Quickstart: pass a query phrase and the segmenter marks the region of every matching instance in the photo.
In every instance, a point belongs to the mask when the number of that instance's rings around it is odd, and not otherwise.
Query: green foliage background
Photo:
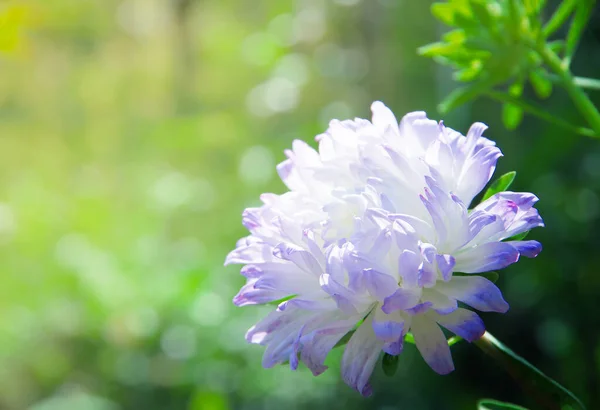
[[[46,410],[187,409],[192,410],[309,408],[352,409],[471,409],[482,396],[527,405],[531,404],[514,383],[474,348],[463,342],[453,347],[457,370],[451,376],[435,376],[410,345],[400,359],[397,375],[387,379],[379,367],[374,374],[374,397],[362,400],[339,380],[339,350],[331,355],[331,370],[315,379],[305,368],[293,373],[284,366],[266,371],[260,366],[261,348],[245,344],[243,333],[265,312],[265,308],[235,308],[230,301],[243,282],[237,267],[222,267],[225,255],[245,232],[241,224],[241,210],[256,203],[261,192],[283,192],[273,169],[295,137],[311,142],[331,118],[368,117],[370,101],[381,99],[399,115],[412,110],[427,110],[437,120],[436,104],[455,87],[449,70],[417,55],[417,47],[437,40],[444,30],[429,13],[429,1],[395,0],[46,0],[0,1],[0,409]],[[501,273],[499,282],[512,309],[505,315],[484,315],[489,331],[581,397],[590,409],[600,407],[600,303],[600,252],[600,144],[529,118],[515,131],[504,130],[501,110],[495,102],[480,100],[444,117],[445,124],[465,132],[472,121],[484,121],[504,153],[497,174],[518,170],[514,190],[534,191],[541,199],[539,207],[548,227],[530,234],[546,246],[537,260],[525,260]],[[596,10],[572,66],[578,75],[600,75],[600,13]],[[567,118],[578,118],[568,99],[558,91],[544,104]]]

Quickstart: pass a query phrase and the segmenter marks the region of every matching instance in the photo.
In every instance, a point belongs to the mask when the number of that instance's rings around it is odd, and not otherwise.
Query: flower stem
[[[586,120],[597,136],[600,136],[600,113],[583,90],[577,85],[577,81],[568,68],[554,52],[548,46],[542,46],[539,50],[539,54],[547,65],[559,78],[560,83],[565,89],[582,115]]]
[[[580,87],[585,89],[596,90],[600,90],[600,81],[599,79],[583,77],[574,77],[574,81],[576,85]],[[546,77],[547,78],[554,83],[560,83],[560,80],[558,76],[553,74],[547,74]]]
[[[575,410],[585,410],[585,406],[581,402],[575,395],[508,348],[488,332],[485,332],[484,335],[473,343],[478,347],[486,354],[492,358],[502,367],[520,384],[524,391],[534,399],[539,405],[541,409],[552,410],[570,409]]]
[[[600,90],[600,80],[592,78],[579,77],[575,77],[575,84],[583,88],[587,88],[591,89]]]
[[[494,100],[504,103],[510,103],[520,108],[524,111],[555,125],[574,133],[589,137],[600,137],[595,131],[591,129],[570,124],[568,121],[564,120],[559,117],[548,112],[542,108],[530,102],[527,102],[519,98],[514,97],[509,94],[493,90],[489,90],[484,93],[484,95]]]
[[[543,29],[543,33],[546,38],[553,34],[556,31],[566,22],[577,5],[577,0],[564,0],[560,5]]]

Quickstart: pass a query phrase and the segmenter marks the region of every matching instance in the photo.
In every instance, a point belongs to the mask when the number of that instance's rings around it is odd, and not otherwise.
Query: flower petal
[[[519,257],[519,251],[509,243],[501,242],[489,242],[466,250],[455,255],[456,263],[454,270],[455,272],[474,273],[486,272],[503,268],[518,261]]]
[[[416,346],[424,359],[433,370],[440,374],[447,374],[453,371],[454,367],[449,346],[445,337],[442,331],[435,321],[423,315],[414,317],[411,326],[411,331],[414,337]]]
[[[532,240],[526,241],[513,241],[505,242],[515,247],[519,251],[520,255],[530,258],[534,258],[540,253],[542,249],[542,245],[538,241]]]
[[[456,310],[458,306],[456,299],[448,297],[447,295],[438,291],[433,288],[424,289],[422,298],[424,301],[431,302],[431,308],[437,312],[441,314],[447,314]]]
[[[390,131],[397,135],[398,135],[398,122],[393,112],[380,101],[376,101],[372,103],[371,108],[373,114],[372,121],[373,125],[378,128],[382,132]]]
[[[396,342],[405,332],[405,321],[398,312],[394,312],[391,314],[385,314],[381,309],[376,309],[372,315],[374,315],[372,322],[374,332],[377,338],[386,342]]]
[[[375,365],[377,362],[384,342],[377,339],[374,334],[372,328],[372,315],[371,314],[355,332],[348,343],[344,351],[341,364],[342,377],[345,382],[364,396],[370,396],[372,391],[369,380]]]
[[[323,269],[315,258],[311,253],[300,247],[289,243],[280,243],[273,249],[273,255],[278,258],[292,262],[301,269],[316,276],[320,275],[322,273]]]
[[[301,360],[312,372],[316,376],[324,372],[328,368],[324,364],[327,355],[340,339],[350,331],[360,319],[360,317],[353,318],[337,321],[320,328],[305,336],[302,340]]]
[[[480,276],[454,276],[450,282],[439,282],[435,289],[452,298],[456,299],[469,305],[476,309],[486,312],[490,311],[504,313],[509,309],[508,303],[503,299],[501,291],[492,282],[485,278]]]
[[[470,342],[477,340],[485,333],[485,327],[483,321],[476,313],[466,309],[460,308],[447,315],[436,315],[436,322],[466,340]]]
[[[239,307],[248,305],[263,304],[278,300],[286,297],[290,295],[290,293],[278,289],[266,288],[257,288],[256,285],[258,279],[249,279],[246,284],[242,287],[238,293],[233,299],[234,304]]]
[[[456,261],[454,257],[450,255],[441,255],[437,254],[436,257],[437,266],[441,275],[443,280],[446,281],[450,280],[453,269],[456,263]]]
[[[394,293],[394,291],[399,287],[395,279],[389,275],[377,271],[372,269],[365,269],[363,272],[365,286],[369,293],[375,298],[380,301],[382,301],[387,297]]]
[[[421,296],[421,288],[412,289],[398,288],[393,294],[385,298],[381,310],[386,313],[389,314],[397,310],[405,310],[413,307],[418,304],[419,300]]]

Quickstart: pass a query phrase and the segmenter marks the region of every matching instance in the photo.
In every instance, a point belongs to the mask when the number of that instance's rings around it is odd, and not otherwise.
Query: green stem
[[[554,73],[559,77],[560,83],[563,86],[582,115],[586,120],[597,136],[600,136],[600,113],[583,90],[577,86],[575,79],[568,68],[554,52],[544,45],[540,48],[539,53],[543,60]]]
[[[487,331],[482,337],[473,343],[505,369],[540,406],[540,408],[548,410],[562,410],[566,409],[579,410],[585,410],[585,406],[581,402],[575,395],[555,381],[547,376],[538,369],[504,345]]]
[[[592,14],[594,6],[595,0],[584,0],[578,2],[577,10],[576,10],[569,29],[566,40],[566,44],[565,55],[563,59],[565,65],[569,66],[577,48],[582,35]]]
[[[499,102],[512,104],[519,107],[524,111],[538,117],[543,120],[556,125],[568,131],[589,137],[599,136],[594,130],[587,128],[575,126],[567,121],[549,113],[543,109],[533,104],[512,96],[509,94],[493,90],[489,90],[484,93],[484,95]]]
[[[583,77],[579,77],[575,76],[574,79],[575,84],[579,87],[586,89],[596,90],[600,90],[600,81],[599,79]],[[545,77],[554,83],[560,83],[560,79],[557,75],[551,74],[545,74]]]
[[[574,79],[576,85],[582,88],[586,88],[591,89],[600,90],[600,80],[592,78],[579,77],[575,77]]]
[[[577,4],[577,0],[564,0],[560,5],[543,29],[543,34],[545,38],[551,35],[563,25],[570,16]]]

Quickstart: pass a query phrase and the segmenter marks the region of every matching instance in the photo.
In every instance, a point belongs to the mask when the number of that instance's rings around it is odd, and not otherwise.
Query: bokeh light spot
[[[269,22],[268,27],[268,32],[273,35],[277,42],[283,46],[289,46],[294,45],[296,41],[293,34],[293,27],[294,19],[292,15],[288,13],[284,13],[286,14],[281,14],[275,17]]]
[[[598,195],[593,191],[587,188],[582,188],[571,200],[566,201],[566,213],[574,220],[581,222],[588,222],[596,218],[600,210],[600,205]]]
[[[274,174],[275,160],[271,150],[263,146],[254,146],[249,148],[244,152],[240,161],[238,172],[241,180],[249,184],[263,184],[269,182],[272,178]]]
[[[279,60],[273,73],[274,77],[282,78],[287,80],[299,87],[305,85],[309,78],[308,63],[305,55],[298,53],[294,53],[286,55]]]
[[[279,50],[278,39],[272,34],[268,32],[260,32],[249,35],[243,42],[242,47],[242,58],[248,63],[259,66],[264,66],[272,63],[275,59]]]
[[[333,0],[334,3],[343,6],[353,6],[357,5],[360,1],[361,0]]]
[[[11,240],[17,230],[17,223],[16,218],[12,209],[9,205],[0,203],[0,243],[5,243]]]
[[[301,10],[295,17],[293,27],[294,39],[299,42],[311,43],[316,42],[322,38],[326,31],[326,23],[323,9],[319,7],[311,7]]]
[[[346,102],[342,101],[334,101],[323,108],[320,113],[319,116],[321,123],[326,127],[332,119],[346,118],[350,118],[352,113],[352,109]]]
[[[197,324],[204,326],[215,326],[221,324],[225,317],[226,313],[226,307],[223,298],[217,294],[212,292],[204,292],[199,294],[193,303],[190,310],[190,316]]]
[[[169,210],[185,204],[192,198],[192,183],[183,173],[173,171],[162,176],[155,182],[152,192],[152,194],[156,204],[162,209]]]
[[[163,351],[169,358],[177,360],[185,360],[190,358],[196,353],[196,335],[194,329],[188,326],[178,325],[168,328],[161,338],[161,346]]]
[[[548,319],[541,324],[537,329],[537,340],[539,345],[547,354],[558,357],[567,355],[570,352],[573,341],[573,336],[571,328],[566,324],[558,319]]]

